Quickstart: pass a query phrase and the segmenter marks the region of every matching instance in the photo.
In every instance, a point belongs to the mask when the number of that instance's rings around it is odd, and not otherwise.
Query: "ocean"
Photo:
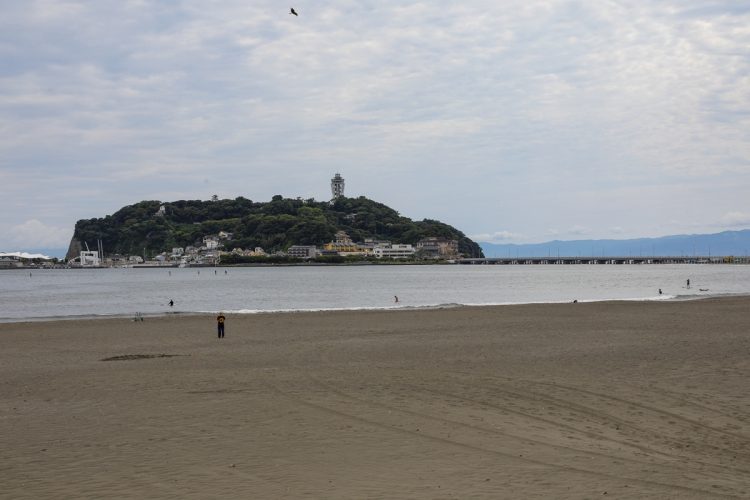
[[[0,271],[0,322],[85,317],[151,315],[190,313],[246,313],[374,309],[449,307],[464,305],[487,305],[614,300],[674,300],[723,295],[750,295],[750,266],[742,265],[474,265],[374,265],[370,266],[319,266],[216,268],[139,268]],[[685,287],[689,278],[692,286]]]

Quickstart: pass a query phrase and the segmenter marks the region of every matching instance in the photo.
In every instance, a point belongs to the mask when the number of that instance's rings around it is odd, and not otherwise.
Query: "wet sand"
[[[685,302],[630,302],[510,306],[435,310],[276,314],[228,316],[225,340],[217,339],[214,317],[148,317],[144,322],[119,319],[0,324],[0,498],[484,498],[749,498],[750,486],[750,298],[725,298]]]

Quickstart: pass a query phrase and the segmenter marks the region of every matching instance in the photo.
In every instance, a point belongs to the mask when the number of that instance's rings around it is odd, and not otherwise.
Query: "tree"
[[[140,254],[144,246],[157,253],[178,246],[193,245],[205,236],[225,231],[234,233],[233,247],[250,248],[261,246],[267,251],[283,250],[294,244],[321,245],[332,240],[338,230],[346,231],[356,242],[368,238],[414,244],[424,237],[440,237],[458,240],[459,251],[467,255],[482,256],[481,248],[454,227],[435,220],[413,221],[387,206],[364,197],[354,198],[339,197],[332,202],[318,202],[313,199],[286,199],[276,194],[270,202],[255,202],[242,197],[220,200],[215,194],[211,201],[185,200],[164,203],[156,200],[143,201],[123,208],[107,217],[79,220],[75,225],[74,240],[91,245],[100,238],[109,253]],[[154,215],[162,204],[169,208],[163,217]]]

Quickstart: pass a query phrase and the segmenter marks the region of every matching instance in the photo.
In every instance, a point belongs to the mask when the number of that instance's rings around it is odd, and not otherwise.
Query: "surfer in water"
[[[399,300],[398,296],[394,295],[394,302],[397,303],[399,302]]]

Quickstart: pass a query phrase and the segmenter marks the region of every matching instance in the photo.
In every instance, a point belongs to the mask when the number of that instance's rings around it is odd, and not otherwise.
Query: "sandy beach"
[[[565,498],[749,498],[750,489],[750,297],[679,302],[625,302],[459,308],[441,310],[229,315],[224,340],[216,339],[215,317],[207,316],[59,321],[0,325],[0,498]]]

